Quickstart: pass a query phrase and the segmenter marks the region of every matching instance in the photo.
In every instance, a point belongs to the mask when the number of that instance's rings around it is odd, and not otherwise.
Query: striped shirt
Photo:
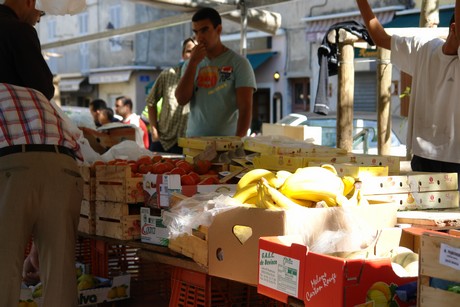
[[[0,148],[14,145],[31,144],[47,144],[64,146],[73,150],[79,159],[82,159],[80,152],[80,147],[77,141],[77,138],[67,126],[66,122],[47,98],[40,92],[30,88],[16,86],[0,82]]]

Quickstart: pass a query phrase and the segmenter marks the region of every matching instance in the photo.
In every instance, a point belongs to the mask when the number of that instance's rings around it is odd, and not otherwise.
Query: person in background
[[[92,116],[94,120],[96,127],[100,127],[101,125],[98,118],[99,118],[100,111],[107,108],[107,105],[105,101],[101,99],[95,99],[89,103],[89,109]]]
[[[192,18],[192,29],[198,44],[192,51],[190,58],[184,65],[181,78],[175,92],[176,99],[181,106],[190,103],[190,111],[186,135],[190,137],[197,136],[246,136],[251,125],[252,115],[253,94],[256,88],[254,72],[248,60],[223,45],[220,38],[222,30],[222,21],[218,12],[211,8],[202,8],[195,13]]]
[[[131,124],[140,128],[143,133],[142,139],[143,139],[145,149],[149,149],[149,142],[148,131],[145,123],[141,120],[139,115],[135,114],[132,110],[133,106],[132,100],[125,96],[120,96],[115,99],[115,112],[123,118],[122,122],[126,124]]]
[[[110,108],[104,108],[98,111],[98,122],[99,122],[101,126],[104,126],[106,124],[120,122],[119,120],[114,117],[114,111]]]
[[[35,9],[35,0],[5,0],[3,5],[0,5],[0,82],[12,84],[32,88],[41,92],[47,99],[51,99],[54,95],[55,89],[53,83],[53,76],[43,56],[39,39],[34,26],[45,13]]]
[[[42,55],[39,39],[34,26],[45,13],[35,8],[36,0],[5,0],[0,9],[0,114],[0,207],[0,306],[18,306],[21,281],[36,281],[39,277],[43,284],[42,304],[48,307],[77,306],[77,285],[75,275],[69,273],[75,271],[75,245],[82,195],[83,182],[74,156],[81,157],[80,148],[74,135],[67,128],[54,105],[49,101],[54,95],[53,76]],[[24,260],[24,251],[32,235],[33,241],[29,254]]]
[[[460,74],[459,46],[460,24],[455,24],[455,18],[460,17],[460,0],[456,0],[455,13],[450,23],[448,36],[446,40],[437,38],[431,39],[416,37],[403,37],[396,35],[389,36],[372,11],[367,0],[357,0],[358,6],[369,33],[377,46],[391,50],[391,62],[412,77],[412,81],[409,110],[407,141],[408,152],[412,154],[411,166],[413,171],[444,172],[457,172],[460,176],[460,135],[458,131],[460,120],[460,105],[458,101],[460,94],[460,88],[456,79]]]
[[[150,150],[158,152],[166,152],[182,154],[182,148],[178,146],[177,142],[179,137],[185,137],[185,133],[187,126],[187,122],[189,111],[189,105],[179,105],[176,100],[174,91],[180,79],[180,73],[183,62],[176,66],[163,70],[160,74],[155,83],[146,100],[148,108],[149,119],[152,135],[152,142]],[[195,41],[191,38],[187,38],[182,45],[182,60],[186,60],[190,58],[191,52],[195,45]],[[161,112],[158,119],[158,105],[161,101]]]

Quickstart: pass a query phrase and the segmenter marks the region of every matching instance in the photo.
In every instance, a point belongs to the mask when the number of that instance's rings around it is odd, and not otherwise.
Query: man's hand
[[[205,57],[207,53],[205,45],[201,43],[201,44],[196,45],[192,50],[191,56],[189,60],[189,63],[195,63],[196,65],[200,63]]]
[[[31,251],[24,261],[23,268],[23,280],[26,285],[35,285],[40,281],[39,268],[38,250],[35,247],[35,245],[32,245]]]

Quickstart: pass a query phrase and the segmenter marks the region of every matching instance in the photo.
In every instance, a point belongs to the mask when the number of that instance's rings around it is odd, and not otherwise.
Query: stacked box
[[[405,175],[395,176],[382,176],[368,177],[363,180],[361,186],[362,194],[371,202],[397,202],[400,206],[399,210],[435,209],[459,208],[459,195],[457,177],[457,173],[429,173],[413,172]]]
[[[124,165],[98,165],[95,172],[96,178],[96,194],[95,211],[96,235],[104,236],[124,240],[140,239],[140,207],[144,200],[143,177],[133,177],[130,166]]]
[[[95,211],[96,189],[95,167],[91,166],[80,166],[80,172],[84,182],[83,189],[83,197],[81,205],[79,225],[78,226],[78,230],[81,232],[94,235],[95,233]]]
[[[185,156],[185,160],[191,164],[194,164],[198,159],[212,161],[213,163],[212,169],[218,172],[223,171],[229,171],[229,165],[234,158],[241,158],[245,156],[245,153],[243,147],[243,143],[240,137],[234,137],[228,136],[226,137],[203,137],[179,138],[178,145],[183,148],[183,153]]]

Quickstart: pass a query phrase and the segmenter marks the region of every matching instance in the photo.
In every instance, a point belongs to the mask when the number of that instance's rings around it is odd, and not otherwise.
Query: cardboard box
[[[400,204],[399,210],[413,210],[436,209],[458,208],[460,200],[459,197],[459,190],[453,191],[440,191],[418,192],[412,192],[393,194],[365,195],[369,202],[392,202]]]
[[[235,207],[236,208],[216,214],[209,228],[207,235],[207,254],[209,258],[207,265],[209,275],[220,277],[256,286],[258,282],[258,269],[256,264],[258,260],[258,248],[259,238],[265,236],[273,236],[303,233],[305,224],[309,226],[312,231],[308,235],[312,240],[330,226],[328,222],[337,214],[345,213],[344,208],[302,208],[298,210],[266,210],[257,208]],[[350,208],[345,212],[352,214],[356,218],[365,221],[377,229],[392,227],[396,224],[396,205],[383,204]],[[243,236],[236,231],[239,227],[249,230]]]
[[[87,128],[82,129],[84,137],[87,139],[91,147],[97,152],[101,154],[105,153],[109,149],[113,146],[125,140],[136,141],[136,128],[132,125],[124,125],[120,124],[121,127],[113,127],[106,129],[102,129],[94,130]]]
[[[293,126],[277,124],[263,123],[262,126],[262,134],[265,136],[283,136],[288,137],[292,139],[302,141],[310,139],[317,145],[321,145],[322,139],[322,127],[314,127],[303,125],[297,126]]]
[[[373,177],[368,177],[364,180],[362,182],[361,190],[364,195],[377,194],[392,194],[412,192],[444,191],[453,191],[458,189],[457,173],[431,173],[413,172],[405,175]]]
[[[190,197],[196,194],[205,194],[214,192],[224,194],[229,194],[233,195],[236,190],[236,184],[228,184],[206,185],[181,185],[180,175],[175,174],[171,175],[166,175],[158,176],[157,181],[157,190],[160,208],[169,208],[171,204],[172,194],[181,194],[185,196]]]
[[[333,166],[336,170],[339,176],[350,176],[356,179],[363,180],[368,177],[383,176],[388,176],[389,173],[388,166],[370,166],[360,165],[349,163],[327,163]],[[307,166],[320,166],[324,164],[324,163],[309,162]]]
[[[416,281],[417,277],[400,277],[393,271],[390,258],[347,259],[310,252],[298,237],[283,237],[264,237],[260,239],[259,248],[259,277],[258,292],[264,295],[285,303],[288,302],[289,297],[294,297],[304,302],[305,306],[331,307],[382,306],[412,306],[416,302],[403,302],[399,300],[391,289]],[[396,247],[399,240],[398,236],[386,236],[386,238],[394,241],[383,245]],[[378,240],[376,248],[380,244]]]
[[[243,147],[243,143],[240,137],[233,136],[217,137],[210,136],[208,137],[200,137],[178,138],[178,145],[181,147],[201,150],[205,150],[209,146],[213,147],[217,151],[227,151],[233,149],[237,149]]]
[[[163,223],[163,219],[159,216],[151,216],[151,209],[143,206],[140,210],[141,218],[141,242],[164,246],[168,246],[169,242],[169,232],[167,228]]]
[[[100,304],[106,302],[113,302],[128,299],[130,296],[130,290],[131,276],[129,274],[117,276],[110,280],[103,278],[97,277],[102,285],[103,283],[105,286],[97,288],[78,291],[78,306],[92,306],[96,304]],[[32,288],[21,288],[20,300],[25,301],[34,301],[38,307],[47,307],[43,306],[41,297],[33,298],[32,294],[35,288],[31,287]]]

